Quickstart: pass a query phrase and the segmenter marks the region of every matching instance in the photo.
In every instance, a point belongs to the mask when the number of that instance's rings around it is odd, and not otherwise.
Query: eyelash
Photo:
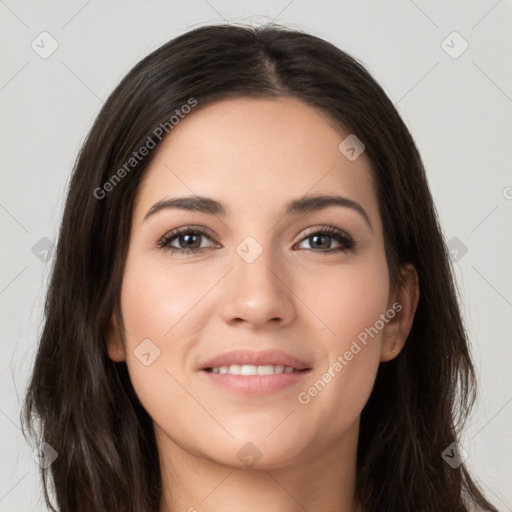
[[[301,243],[314,235],[327,235],[342,245],[342,247],[328,250],[322,250],[304,249],[306,252],[311,253],[329,254],[341,252],[345,253],[354,249],[355,245],[354,239],[346,233],[332,226],[323,226],[309,233],[298,242]],[[185,249],[169,246],[170,242],[182,234],[202,235],[211,239],[210,233],[208,229],[201,227],[194,227],[187,226],[177,229],[161,238],[157,244],[158,248],[167,250],[173,253],[177,252],[187,255],[203,252],[205,248]]]

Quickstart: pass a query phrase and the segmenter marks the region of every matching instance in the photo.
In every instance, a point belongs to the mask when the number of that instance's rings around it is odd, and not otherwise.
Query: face
[[[350,132],[341,133],[321,113],[292,98],[272,100],[228,99],[198,108],[175,127],[159,150],[139,187],[121,292],[123,330],[114,315],[107,350],[114,361],[126,361],[133,387],[154,423],[159,448],[169,453],[183,452],[237,468],[255,460],[260,467],[275,468],[331,452],[356,436],[360,414],[373,386],[379,363],[398,355],[410,327],[409,306],[390,288],[381,220],[369,162],[364,152],[352,162],[337,148]],[[332,201],[311,201],[316,196],[325,196]]]

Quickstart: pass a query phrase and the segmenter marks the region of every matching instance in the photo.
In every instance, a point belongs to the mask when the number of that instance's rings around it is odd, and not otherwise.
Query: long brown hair
[[[468,511],[472,505],[488,511],[497,511],[482,495],[463,464],[453,468],[443,460],[442,452],[456,440],[475,398],[475,379],[465,328],[461,318],[449,256],[428,186],[422,161],[411,135],[385,92],[358,61],[319,37],[272,24],[256,28],[233,24],[200,27],[173,39],[139,62],[116,87],[99,113],[77,159],[71,179],[45,306],[45,321],[32,374],[22,411],[22,425],[38,443],[45,441],[59,454],[56,460],[41,472],[47,506],[54,510],[49,493],[52,483],[58,509],[63,512],[158,512],[162,490],[157,448],[151,420],[132,388],[125,363],[114,363],[106,353],[106,331],[113,311],[120,312],[120,293],[135,195],[141,179],[159,147],[136,162],[129,160],[151,138],[157,147],[161,143],[154,130],[160,126],[170,133],[169,119],[192,99],[200,106],[214,100],[237,96],[259,98],[294,97],[317,109],[361,140],[372,165],[384,229],[386,255],[392,284],[400,283],[400,266],[411,262],[417,270],[421,292],[412,328],[402,353],[395,359],[380,366],[372,394],[362,412],[357,463],[356,497],[366,512]]]

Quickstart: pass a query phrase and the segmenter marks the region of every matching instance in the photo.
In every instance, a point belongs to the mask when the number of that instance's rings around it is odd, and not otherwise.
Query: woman
[[[119,84],[103,107],[79,155],[70,185],[46,307],[45,324],[22,417],[34,438],[33,416],[42,421],[38,441],[58,456],[42,466],[47,504],[51,506],[46,481],[51,477],[59,511],[297,511],[440,511],[497,510],[485,499],[465,468],[457,436],[474,399],[474,373],[445,245],[420,157],[408,130],[380,86],[356,60],[318,37],[276,26],[255,28],[226,25],[198,28],[172,40],[138,63]]]

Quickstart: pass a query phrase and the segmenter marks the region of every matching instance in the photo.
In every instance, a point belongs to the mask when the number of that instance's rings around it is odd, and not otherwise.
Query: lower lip
[[[201,372],[208,381],[225,389],[246,396],[259,396],[271,394],[288,387],[296,385],[302,381],[309,374],[311,370],[299,371],[301,372],[275,374],[271,375],[253,375],[249,376],[215,373],[202,370]]]

